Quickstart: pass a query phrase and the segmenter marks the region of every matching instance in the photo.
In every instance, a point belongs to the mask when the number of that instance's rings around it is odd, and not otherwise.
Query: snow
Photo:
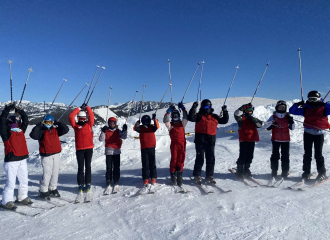
[[[330,184],[326,183],[313,189],[299,192],[284,189],[299,180],[302,172],[303,142],[302,143],[303,129],[302,125],[297,123],[295,131],[291,131],[290,165],[292,176],[277,189],[260,187],[252,188],[247,187],[232,174],[227,169],[234,166],[239,154],[237,126],[233,116],[234,111],[243,104],[250,102],[251,98],[237,97],[226,100],[230,118],[228,125],[218,125],[217,140],[215,150],[216,162],[214,175],[219,185],[226,189],[232,189],[231,193],[222,194],[215,188],[214,193],[206,195],[188,179],[192,174],[195,157],[194,135],[187,136],[187,155],[183,174],[184,182],[191,192],[187,194],[177,194],[168,182],[170,154],[170,139],[166,128],[161,120],[167,109],[159,109],[156,114],[160,122],[160,129],[156,132],[157,138],[156,155],[159,189],[154,195],[134,196],[142,185],[140,151],[140,142],[132,137],[139,135],[131,129],[140,115],[128,117],[128,139],[123,142],[121,158],[121,176],[119,194],[103,196],[105,185],[105,165],[104,144],[97,141],[101,126],[94,126],[95,145],[92,166],[92,185],[93,199],[92,203],[72,204],[46,211],[34,218],[26,217],[10,212],[0,212],[0,227],[1,239],[166,239],[328,239],[330,221],[328,203]],[[73,131],[70,127],[70,132],[61,138],[67,142],[63,146],[58,190],[64,198],[74,199],[77,193],[76,175],[77,171]],[[255,178],[266,184],[270,176],[270,161],[271,149],[270,132],[259,129],[260,141],[256,146],[251,170]],[[46,204],[35,199],[42,174],[37,142],[27,138],[30,155],[28,162],[30,183],[29,194],[38,205]],[[254,116],[266,121],[272,114],[276,100],[260,98],[255,98],[253,103],[255,107]],[[328,158],[330,151],[329,133],[325,134],[324,152],[326,168],[330,168]],[[220,112],[224,99],[212,99],[216,114]],[[2,166],[0,166],[0,194],[4,186],[6,178]],[[194,132],[194,123],[188,123],[187,132]],[[120,129],[125,122],[126,118],[118,118],[118,124]],[[105,119],[106,108],[96,110]],[[315,161],[312,162],[312,171],[316,172]],[[189,111],[192,102],[184,105]],[[302,121],[303,117],[295,116],[293,118]],[[26,136],[30,133],[32,126],[29,126]],[[40,210],[26,209],[31,212]],[[226,132],[233,129],[234,133]],[[287,105],[292,106],[292,100]]]

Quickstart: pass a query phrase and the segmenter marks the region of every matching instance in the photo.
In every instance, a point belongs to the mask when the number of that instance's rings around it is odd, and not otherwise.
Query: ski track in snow
[[[170,151],[170,139],[162,120],[166,109],[158,109],[157,116],[160,122],[160,129],[156,132],[157,138],[156,156],[159,188],[155,194],[135,196],[136,192],[142,187],[140,151],[140,142],[132,137],[139,135],[131,129],[139,115],[129,117],[128,122],[128,139],[123,142],[121,160],[121,179],[118,193],[103,196],[105,185],[105,167],[104,144],[97,141],[101,126],[94,126],[95,145],[92,166],[92,185],[93,201],[89,203],[71,204],[44,211],[35,218],[27,217],[11,212],[0,211],[0,225],[1,239],[160,239],[328,239],[330,222],[329,217],[330,211],[328,207],[330,184],[326,183],[316,188],[305,191],[286,190],[285,188],[300,180],[303,152],[302,137],[303,129],[301,124],[296,124],[296,130],[291,131],[290,167],[293,175],[278,188],[267,188],[263,187],[249,188],[227,170],[235,165],[239,152],[238,134],[225,132],[230,130],[237,131],[237,125],[232,113],[241,105],[249,102],[250,98],[240,98],[227,99],[230,117],[229,124],[219,125],[215,150],[216,162],[214,175],[219,185],[225,189],[232,189],[231,193],[222,194],[214,187],[214,193],[206,194],[195,185],[189,178],[192,174],[195,157],[194,135],[187,136],[187,151],[184,172],[184,183],[190,192],[186,194],[177,194],[166,178],[169,174]],[[66,142],[62,147],[61,167],[58,188],[63,197],[74,200],[77,192],[76,174],[77,170],[73,129],[70,133],[60,138]],[[260,141],[256,146],[251,171],[256,179],[266,184],[270,176],[270,161],[271,149],[270,132],[259,129]],[[29,194],[38,205],[49,206],[46,202],[41,202],[33,197],[38,193],[42,170],[38,153],[38,142],[27,138],[30,156],[28,161],[29,175]],[[254,98],[255,109],[254,116],[266,121],[273,112],[275,100]],[[329,169],[329,135],[325,134],[324,153],[326,168]],[[212,103],[216,113],[220,112],[224,99],[213,99]],[[2,193],[6,177],[1,163],[0,170],[0,195]],[[193,132],[195,124],[189,123],[186,132]],[[98,113],[105,119],[106,109],[97,109]],[[127,119],[118,118],[120,129]],[[33,212],[41,210],[24,207],[24,211]],[[312,163],[312,172],[316,172],[315,159]],[[192,102],[184,105],[189,111]],[[33,126],[29,126],[26,133],[27,137]],[[0,151],[3,160],[3,144]],[[301,121],[302,117],[293,116]],[[289,107],[293,102],[288,102]]]

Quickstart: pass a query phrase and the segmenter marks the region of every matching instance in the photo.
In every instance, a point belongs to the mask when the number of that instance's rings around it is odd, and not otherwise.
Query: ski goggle
[[[320,98],[315,97],[312,97],[308,98],[308,101],[311,102],[315,102],[320,101]]]
[[[205,111],[206,109],[210,109],[210,107],[211,106],[208,105],[204,106]]]
[[[250,107],[252,108],[247,108],[246,110],[247,112],[254,111],[254,107]]]
[[[86,117],[78,117],[78,121],[86,121]]]
[[[45,125],[48,125],[52,126],[53,125],[53,121],[50,121],[47,120],[43,121],[44,126]]]
[[[12,128],[17,128],[18,127],[18,123],[11,123],[10,126]]]
[[[113,121],[111,121],[110,120],[109,125],[115,125],[117,123]]]

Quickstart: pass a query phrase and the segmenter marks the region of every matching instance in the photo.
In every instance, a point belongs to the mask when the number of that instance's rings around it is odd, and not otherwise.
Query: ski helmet
[[[85,111],[80,111],[77,115],[78,121],[81,122],[86,122],[87,120],[87,115]]]
[[[279,100],[276,104],[275,108],[276,112],[281,113],[285,113],[287,110],[287,105],[285,101],[283,100]],[[279,106],[280,106],[283,105],[285,106],[285,109],[283,110],[279,110]]]
[[[109,126],[111,121],[112,122],[117,123],[117,119],[114,117],[110,117],[108,120],[108,124]]]
[[[149,115],[144,115],[143,117],[142,115],[141,121],[142,125],[149,126],[151,123],[151,119]]]
[[[54,122],[54,117],[52,115],[48,114],[44,116],[42,123],[46,128],[49,128],[53,126]]]
[[[254,108],[252,104],[250,103],[246,104],[245,104],[243,108],[244,108],[244,113],[247,113],[252,112],[253,115]]]
[[[319,92],[315,90],[309,92],[307,98],[308,96],[308,101],[311,102],[316,102],[321,100],[321,96],[320,92]]]
[[[210,114],[212,111],[212,104],[210,100],[208,99],[204,99],[201,104],[201,108],[202,112],[207,113],[205,114]]]
[[[12,115],[7,118],[7,122],[10,126],[11,128],[15,128],[20,127],[21,122],[21,118],[19,114],[15,114],[13,115]]]
[[[177,109],[173,109],[175,110],[172,110],[171,115],[171,122],[178,123],[176,122],[180,122],[180,113]]]

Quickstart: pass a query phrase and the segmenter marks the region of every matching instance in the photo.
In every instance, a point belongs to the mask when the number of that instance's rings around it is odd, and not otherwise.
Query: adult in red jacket
[[[28,118],[25,112],[21,109],[16,108],[13,104],[5,106],[0,117],[0,133],[4,146],[5,153],[4,164],[4,169],[6,173],[7,179],[2,195],[2,207],[13,210],[17,208],[14,202],[14,191],[17,177],[19,181],[18,196],[18,202],[27,205],[32,204],[31,200],[28,196],[28,178],[27,159],[29,156],[25,136],[24,134],[28,125]],[[17,114],[12,115],[8,117],[9,113],[12,109],[16,111]]]
[[[86,185],[86,193],[90,195],[91,181],[91,162],[93,154],[94,143],[93,142],[93,130],[92,128],[94,124],[94,114],[92,110],[89,106],[84,105],[79,108],[78,107],[71,112],[69,116],[69,120],[70,124],[74,130],[75,134],[75,138],[76,154],[78,166],[77,181],[79,188],[79,194],[83,194],[84,184]],[[77,115],[77,121],[74,119]],[[85,168],[85,174],[84,171],[84,166]]]
[[[204,153],[206,158],[206,179],[207,181],[215,183],[213,178],[215,161],[214,150],[216,139],[217,124],[225,124],[229,121],[229,117],[226,105],[222,106],[223,116],[221,117],[213,113],[214,109],[212,108],[212,104],[210,100],[204,99],[201,104],[199,112],[197,113],[198,102],[195,102],[189,112],[188,120],[192,122],[196,122],[195,127],[195,139],[196,157],[193,175],[195,178],[196,182],[201,183],[201,172],[204,162]]]
[[[285,101],[281,100],[276,103],[274,114],[266,121],[270,124],[266,124],[267,130],[272,130],[272,154],[270,160],[271,164],[272,176],[274,179],[277,175],[278,167],[278,161],[280,158],[280,147],[281,149],[281,166],[282,170],[281,177],[287,178],[289,171],[290,159],[289,161],[290,139],[290,135],[289,130],[293,130],[295,126],[293,118],[287,111],[287,106]]]
[[[151,179],[151,184],[156,183],[157,174],[155,153],[156,141],[155,133],[159,127],[158,119],[157,121],[156,117],[155,112],[152,116],[155,124],[151,125],[151,120],[150,116],[146,115],[142,116],[141,121],[143,126],[140,126],[140,120],[137,121],[133,128],[134,131],[140,133],[141,154],[142,168],[142,176],[144,185],[148,185],[150,177]]]
[[[171,180],[172,184],[175,185],[182,186],[183,181],[182,177],[182,173],[185,160],[186,150],[185,128],[188,122],[187,112],[183,104],[179,102],[178,107],[183,111],[183,118],[181,122],[179,111],[175,109],[173,105],[168,108],[163,120],[163,121],[169,132],[171,140],[171,146],[170,144],[171,154],[170,170]]]
[[[257,129],[262,126],[263,122],[256,118],[252,116],[254,108],[251,103],[243,105],[233,113],[236,121],[237,121],[239,129],[238,131],[239,135],[239,143],[240,148],[239,157],[237,161],[237,175],[243,178],[246,177],[251,177],[250,165],[251,165],[253,157],[255,145],[255,142],[259,141],[259,137]]]

